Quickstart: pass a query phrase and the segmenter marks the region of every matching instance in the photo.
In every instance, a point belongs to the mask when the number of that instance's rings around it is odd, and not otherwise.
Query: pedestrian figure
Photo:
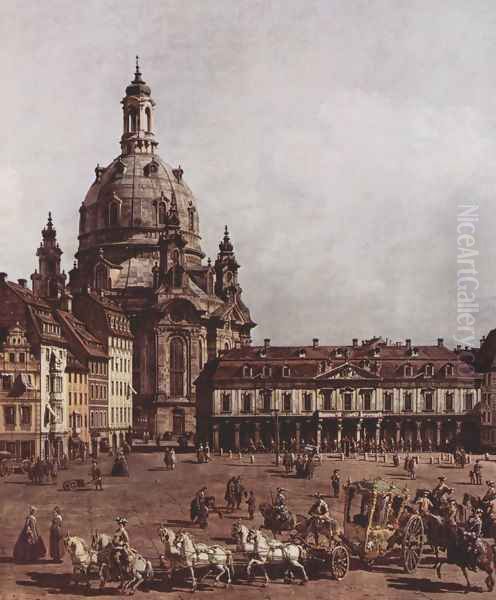
[[[255,464],[255,457],[253,453],[251,454],[250,455],[250,464]]]
[[[476,485],[482,485],[482,466],[479,459],[475,462],[473,469],[475,477]]]
[[[251,490],[249,493],[248,499],[246,500],[248,511],[250,521],[251,520],[253,520],[256,509],[256,501],[253,490],[252,492]]]
[[[171,448],[169,454],[169,459],[170,469],[174,471],[176,467],[176,464],[177,460],[174,448]]]
[[[166,467],[166,470],[170,470],[171,465],[170,464],[170,451],[167,447],[164,453],[164,457],[163,460]]]
[[[63,562],[62,558],[65,552],[65,549],[63,541],[62,524],[63,521],[60,509],[57,505],[54,509],[50,531],[49,545],[50,555],[55,562],[59,563]]]
[[[336,499],[337,498],[339,497],[340,489],[340,471],[339,469],[335,469],[332,476],[331,477],[331,484],[333,491],[333,495]]]
[[[94,481],[95,487],[95,491],[103,491],[103,478],[101,470],[98,465],[96,461],[93,461],[92,465],[91,474],[93,483]]]
[[[15,545],[13,553],[14,562],[19,563],[26,563],[35,562],[46,555],[46,548],[42,538],[38,531],[36,515],[37,511],[36,507],[31,506],[23,528]]]
[[[475,475],[473,470],[470,470],[469,472],[470,484],[475,485]]]

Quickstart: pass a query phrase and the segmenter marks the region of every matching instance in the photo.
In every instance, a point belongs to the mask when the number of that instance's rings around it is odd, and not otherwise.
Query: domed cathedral
[[[196,429],[196,392],[194,383],[206,362],[225,350],[250,344],[250,330],[256,326],[241,298],[242,291],[238,281],[239,265],[226,227],[215,264],[204,264],[196,199],[184,180],[182,167],[172,168],[158,156],[154,127],[154,103],[150,87],[144,82],[137,60],[135,73],[122,101],[123,123],[121,154],[106,167],[96,166],[94,180],[80,208],[79,243],[74,269],[70,272],[70,286],[73,294],[98,293],[118,302],[130,319],[134,336],[133,379],[135,428],[174,439],[184,434],[192,437]]]

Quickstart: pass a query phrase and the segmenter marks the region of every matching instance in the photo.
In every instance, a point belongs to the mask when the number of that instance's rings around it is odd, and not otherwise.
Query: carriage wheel
[[[349,569],[350,562],[350,558],[348,550],[344,545],[338,543],[333,549],[331,553],[330,564],[331,573],[334,579],[338,580],[342,580],[346,575]]]
[[[76,490],[78,486],[77,481],[76,482],[75,480],[70,482],[70,490],[74,491],[75,490]]]
[[[69,491],[71,488],[71,482],[69,481],[64,481],[62,486],[64,491]]]
[[[402,554],[404,570],[408,573],[413,573],[416,569],[421,559],[424,540],[424,529],[422,520],[419,515],[413,515],[409,520],[405,528],[402,547]]]

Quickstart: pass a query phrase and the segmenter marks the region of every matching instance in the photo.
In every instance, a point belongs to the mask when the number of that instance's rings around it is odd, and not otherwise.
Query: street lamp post
[[[280,445],[279,434],[279,410],[277,409],[273,409],[273,414],[275,418],[275,434],[276,456],[276,466],[280,466],[280,460],[279,449]]]

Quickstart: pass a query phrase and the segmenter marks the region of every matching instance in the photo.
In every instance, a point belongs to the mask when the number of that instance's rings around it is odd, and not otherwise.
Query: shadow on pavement
[[[388,580],[389,587],[398,590],[410,590],[418,592],[427,593],[460,592],[465,592],[465,586],[462,584],[449,582],[441,580],[421,579],[417,577],[408,578],[406,577],[396,577],[398,578]]]

